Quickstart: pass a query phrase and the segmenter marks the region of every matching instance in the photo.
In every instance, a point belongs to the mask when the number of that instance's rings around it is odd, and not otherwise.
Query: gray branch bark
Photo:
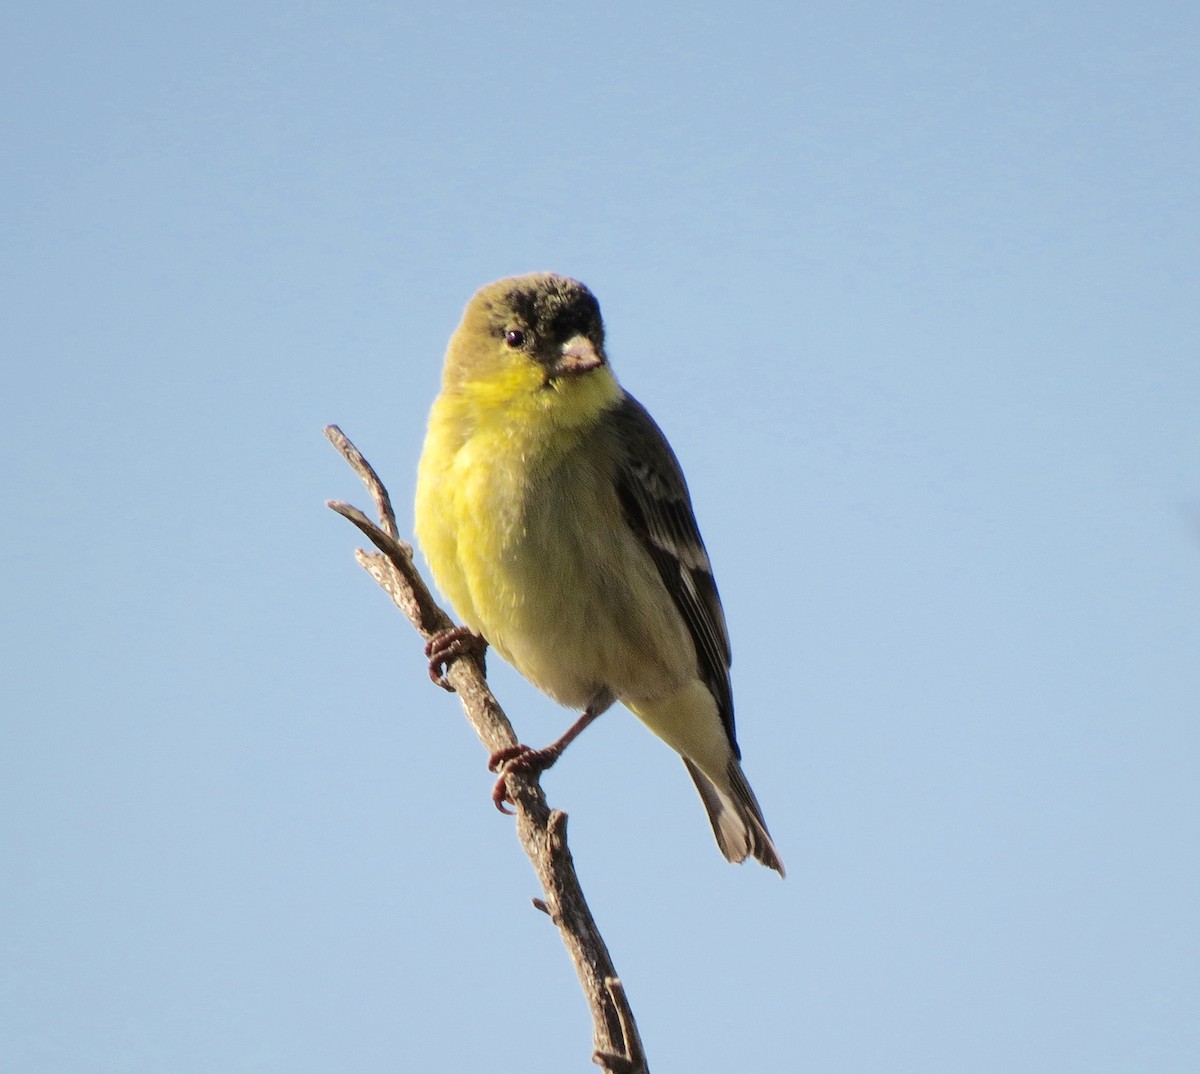
[[[517,834],[542,886],[544,898],[532,900],[535,906],[546,913],[557,927],[574,964],[593,1019],[593,1060],[608,1074],[649,1074],[635,1020],[606,946],[584,898],[566,840],[566,813],[549,808],[537,777],[516,773],[508,778],[508,788],[515,807]],[[374,470],[336,425],[325,429],[325,434],[361,478],[375,501],[379,525],[347,503],[329,500],[328,507],[354,523],[379,551],[356,550],[356,559],[392,599],[425,640],[454,624],[434,600],[414,564],[411,546],[401,541],[389,495]],[[518,744],[511,724],[488,687],[481,661],[470,656],[456,659],[446,671],[446,679],[458,696],[468,719],[489,753]]]

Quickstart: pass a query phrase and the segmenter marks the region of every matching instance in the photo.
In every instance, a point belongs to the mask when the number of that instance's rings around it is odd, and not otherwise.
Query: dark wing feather
[[[729,671],[731,656],[726,625],[711,567],[696,523],[683,473],[666,439],[647,411],[627,393],[610,415],[617,442],[616,488],[626,522],[648,550],[667,590],[683,618],[695,644],[700,676],[713,694],[735,754],[741,757],[736,743]]]

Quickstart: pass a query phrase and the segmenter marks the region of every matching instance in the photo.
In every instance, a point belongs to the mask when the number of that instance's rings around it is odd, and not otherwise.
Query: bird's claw
[[[457,626],[436,632],[425,645],[425,653],[428,659],[428,669],[431,680],[451,693],[454,689],[445,678],[445,673],[451,663],[460,657],[467,655],[477,656],[482,661],[486,646],[484,639],[464,626]]]
[[[489,756],[488,769],[499,774],[492,791],[492,801],[500,812],[511,815],[514,811],[507,808],[513,801],[508,789],[507,781],[510,774],[515,772],[528,775],[536,775],[550,767],[558,760],[561,750],[552,748],[534,749],[522,744],[495,751]]]

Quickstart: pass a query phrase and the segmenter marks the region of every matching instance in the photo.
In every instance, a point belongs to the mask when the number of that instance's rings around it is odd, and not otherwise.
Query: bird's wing
[[[610,415],[618,446],[615,479],[617,493],[626,521],[651,555],[664,585],[688,627],[697,652],[699,674],[712,693],[735,753],[740,756],[736,743],[729,669],[731,656],[728,633],[711,566],[696,523],[682,469],[662,432],[642,405],[626,394]]]

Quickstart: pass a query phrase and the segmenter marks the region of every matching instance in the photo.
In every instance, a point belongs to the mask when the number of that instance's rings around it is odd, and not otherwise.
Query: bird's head
[[[475,391],[486,385],[499,394],[516,396],[541,391],[575,395],[584,381],[597,380],[613,383],[604,349],[604,329],[598,302],[586,286],[570,278],[545,272],[502,279],[480,289],[467,304],[461,323],[451,340],[445,370],[446,387],[472,386]]]

